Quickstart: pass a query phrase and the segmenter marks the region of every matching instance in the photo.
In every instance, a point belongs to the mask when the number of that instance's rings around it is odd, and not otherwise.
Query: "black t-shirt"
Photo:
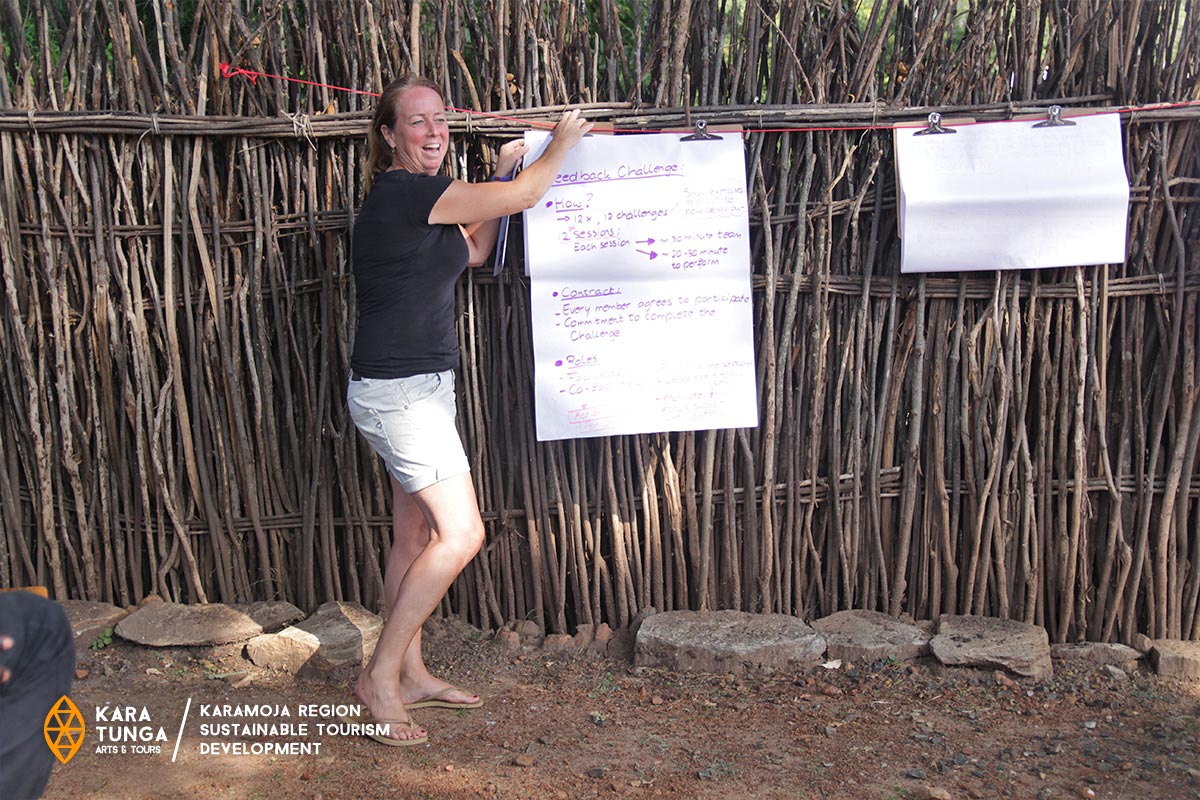
[[[456,368],[459,358],[454,313],[454,287],[466,266],[469,249],[458,225],[429,225],[428,213],[452,181],[450,177],[419,175],[396,169],[376,177],[355,224],[352,256],[357,300],[357,331],[350,365],[356,373],[369,378],[398,378]]]

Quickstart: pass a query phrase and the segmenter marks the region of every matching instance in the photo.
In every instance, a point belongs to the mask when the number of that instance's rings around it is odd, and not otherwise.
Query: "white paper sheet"
[[[1012,121],[957,126],[955,134],[915,135],[920,128],[898,128],[895,132],[902,247],[901,272],[925,272],[1036,268],[1117,263],[1125,261],[1129,187],[1124,167],[1119,114],[1106,114],[1072,118],[1073,126],[1034,128],[1035,121]]]
[[[589,136],[573,149],[547,195],[525,215],[526,258],[531,278],[537,439],[551,440],[646,432],[757,426],[744,150],[736,133],[708,141],[681,141],[683,135]],[[526,133],[531,153],[539,152],[547,133]]]

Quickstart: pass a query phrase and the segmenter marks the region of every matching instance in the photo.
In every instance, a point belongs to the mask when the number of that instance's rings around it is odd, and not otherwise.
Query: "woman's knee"
[[[484,540],[484,527],[482,521],[476,517],[476,519],[464,522],[451,530],[442,532],[441,537],[444,543],[453,549],[464,565],[472,559],[479,552]]]

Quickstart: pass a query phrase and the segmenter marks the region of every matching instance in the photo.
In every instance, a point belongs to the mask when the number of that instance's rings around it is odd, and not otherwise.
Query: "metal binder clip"
[[[720,140],[722,137],[707,132],[707,123],[703,120],[697,120],[695,124],[695,133],[682,137],[681,141],[710,140]]]
[[[928,123],[926,128],[915,133],[915,136],[935,134],[948,134],[957,133],[956,129],[943,127],[941,123],[942,117],[939,112],[931,112],[928,117],[927,121]]]
[[[1037,128],[1067,126],[1073,126],[1077,124],[1069,120],[1063,120],[1061,117],[1062,108],[1058,105],[1052,105],[1047,109],[1048,120],[1034,124],[1032,127]]]

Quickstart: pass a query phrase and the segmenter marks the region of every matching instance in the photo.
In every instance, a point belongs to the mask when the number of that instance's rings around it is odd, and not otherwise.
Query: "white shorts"
[[[348,382],[347,399],[349,414],[358,429],[384,461],[388,470],[406,492],[411,494],[443,480],[469,472],[470,468],[456,426],[456,408],[453,369],[447,371],[394,379],[354,377]]]

